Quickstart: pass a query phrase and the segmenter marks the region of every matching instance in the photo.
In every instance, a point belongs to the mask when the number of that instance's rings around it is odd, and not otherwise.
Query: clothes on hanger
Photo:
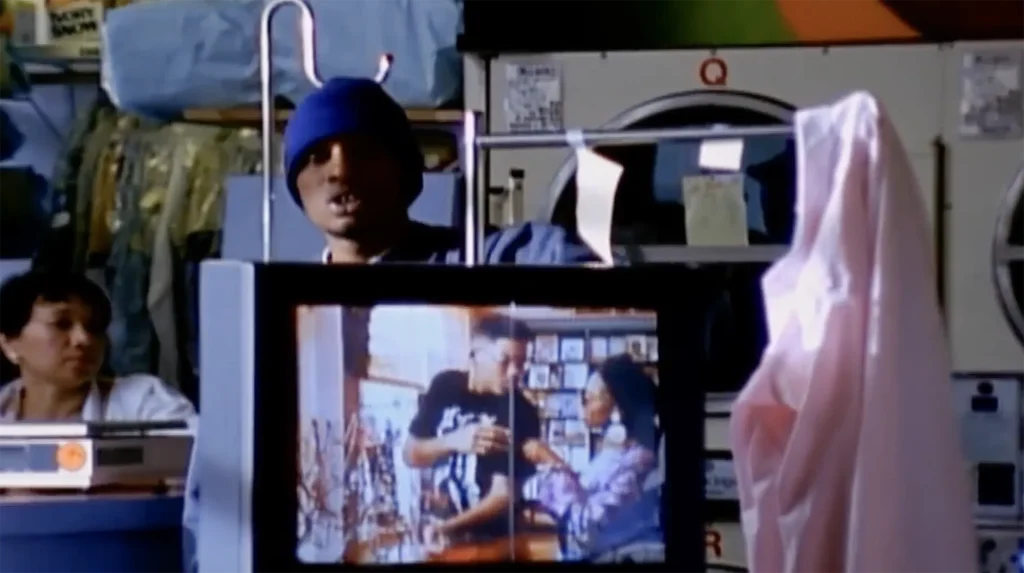
[[[201,260],[218,254],[224,179],[230,174],[253,174],[260,168],[260,140],[255,130],[186,124],[159,124],[117,112],[106,98],[101,97],[80,117],[71,134],[67,150],[59,160],[54,179],[53,224],[34,262],[38,265],[54,265],[83,270],[100,268],[115,311],[111,327],[110,364],[116,374],[152,373],[181,390],[193,401],[198,401],[198,267]]]

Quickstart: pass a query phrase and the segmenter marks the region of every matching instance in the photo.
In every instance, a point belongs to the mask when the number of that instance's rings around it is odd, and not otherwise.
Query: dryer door
[[[1022,166],[1005,196],[1003,209],[997,222],[993,248],[993,275],[998,296],[1004,312],[1016,337],[1024,346],[1024,166]]]
[[[703,275],[721,280],[719,300],[708,310],[706,355],[712,368],[708,390],[712,394],[738,392],[759,362],[767,337],[760,283],[762,272],[782,253],[792,237],[794,223],[795,179],[795,149],[791,136],[760,136],[745,139],[741,162],[747,213],[748,241],[753,248],[743,251],[730,250],[725,262],[754,257],[758,262],[731,265],[722,272]],[[682,188],[683,177],[715,173],[699,167],[700,141],[666,141],[653,145],[598,148],[598,152],[624,165],[624,172],[619,184],[613,217],[613,243],[624,248],[633,260],[652,262],[680,261],[687,243]],[[751,93],[698,91],[669,95],[630,109],[604,127],[608,129],[772,125],[791,123],[794,108],[784,103]],[[572,230],[576,228],[575,164],[571,159],[560,169],[550,191],[552,200],[549,212],[552,221]]]

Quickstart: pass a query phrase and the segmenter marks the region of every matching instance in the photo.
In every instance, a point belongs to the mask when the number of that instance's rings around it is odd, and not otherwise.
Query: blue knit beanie
[[[403,178],[402,185],[407,197],[407,204],[411,205],[422,189],[423,158],[404,109],[387,94],[378,83],[370,79],[342,77],[331,79],[320,89],[307,96],[297,107],[288,122],[284,132],[284,157],[288,189],[295,201],[301,206],[296,180],[309,149],[325,138],[357,134],[373,137],[394,154],[399,163]]]

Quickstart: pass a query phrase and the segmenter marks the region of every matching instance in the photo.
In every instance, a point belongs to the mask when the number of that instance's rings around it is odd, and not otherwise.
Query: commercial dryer
[[[935,44],[588,53],[561,53],[538,55],[501,55],[484,60],[466,56],[466,105],[487,111],[486,124],[491,131],[506,131],[517,122],[509,102],[518,96],[513,76],[524,68],[539,67],[556,76],[558,118],[564,128],[608,128],[769,124],[789,121],[795,108],[825,104],[856,90],[868,90],[882,100],[907,150],[932,219],[945,223],[936,227],[936,240],[946,256],[940,260],[955,370],[967,371],[1020,369],[1024,355],[1003,317],[990,276],[990,231],[1003,190],[1010,184],[1022,159],[1020,137],[967,136],[961,128],[965,90],[965,58],[978,53],[1021,50],[1020,43],[989,41]],[[669,246],[683,243],[681,213],[670,204],[680,202],[679,176],[696,169],[697,142],[668,142],[657,145],[609,148],[599,151],[626,166],[615,211],[616,238],[641,246],[661,245],[652,255],[661,260],[673,259]],[[489,152],[489,183],[502,184],[512,169],[524,170],[522,207],[498,220],[551,219],[571,227],[575,200],[573,159],[567,149],[502,149]],[[746,141],[743,160],[750,232],[767,236],[752,238],[751,243],[777,243],[786,236],[784,212],[791,208],[792,146],[780,138],[760,137]]]
[[[1010,308],[1000,302],[1001,296],[993,279],[993,227],[998,219],[1002,221],[1004,243],[1009,242],[1014,214],[1006,205],[1007,189],[1020,186],[1019,172],[1024,161],[1024,145],[1019,124],[1023,108],[1021,66],[1024,61],[1024,47],[1020,41],[959,42],[946,51],[943,94],[943,135],[948,147],[946,282],[949,306],[948,315],[954,369],[961,371],[1024,371],[1024,347],[1013,334],[1013,323],[1003,311]],[[970,92],[979,84],[998,83],[1005,95],[997,112],[1019,127],[1015,130],[976,134],[964,129],[964,119],[971,107]],[[971,71],[975,59],[1000,57],[1005,61],[979,75]],[[998,275],[1008,278],[1013,274],[1006,264]],[[1022,276],[1021,268],[1017,266],[1016,277]],[[1022,215],[1017,210],[1016,221]]]
[[[783,48],[558,54],[496,57],[486,63],[467,57],[466,104],[489,111],[486,124],[491,131],[506,131],[515,126],[516,75],[529,68],[556,75],[560,111],[563,128],[692,127],[789,124],[797,108],[828,103],[856,90],[869,90],[884,101],[909,153],[929,209],[933,211],[938,151],[935,141],[941,130],[945,49],[935,44],[893,47]],[[711,517],[706,536],[708,563],[728,570],[745,566],[728,435],[730,401],[755,368],[767,338],[760,291],[760,274],[786,249],[794,224],[795,158],[792,136],[761,136],[744,140],[740,157],[750,250],[722,250],[734,259],[756,259],[754,264],[734,267],[723,281],[722,308],[728,314],[714,330],[709,358],[714,365],[706,426],[708,456],[706,474]],[[714,172],[701,167],[701,141],[671,141],[647,146],[605,148],[598,151],[626,167],[618,187],[613,224],[613,241],[626,247],[630,255],[643,260],[676,261],[687,255],[681,184],[684,178]],[[489,153],[490,184],[502,184],[512,169],[524,170],[522,210],[496,219],[545,219],[573,228],[575,208],[574,161],[567,149],[502,149]]]

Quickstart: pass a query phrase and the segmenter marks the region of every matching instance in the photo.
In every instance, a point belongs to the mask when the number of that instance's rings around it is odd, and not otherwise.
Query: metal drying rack
[[[791,125],[705,128],[676,128],[621,130],[576,130],[536,133],[488,133],[479,127],[478,112],[467,110],[464,114],[463,154],[465,189],[464,229],[465,233],[464,256],[465,264],[470,267],[484,264],[483,251],[485,222],[483,206],[486,196],[481,169],[480,151],[487,149],[562,147],[582,145],[621,146],[652,144],[663,140],[696,139],[733,139],[757,136],[792,134]],[[263,158],[262,234],[263,260],[269,263],[271,255],[274,155],[275,110],[271,66],[272,42],[271,27],[272,19],[279,8],[290,4],[300,10],[300,31],[302,43],[302,63],[305,74],[312,85],[319,88],[323,85],[316,66],[314,17],[308,4],[303,0],[272,0],[264,9],[261,17],[260,40]],[[376,79],[380,84],[386,80],[392,61],[391,56],[385,54],[380,61]],[[725,262],[721,256],[710,252],[702,257],[698,254],[694,259],[706,262]],[[763,255],[736,257],[736,262],[767,258]]]

